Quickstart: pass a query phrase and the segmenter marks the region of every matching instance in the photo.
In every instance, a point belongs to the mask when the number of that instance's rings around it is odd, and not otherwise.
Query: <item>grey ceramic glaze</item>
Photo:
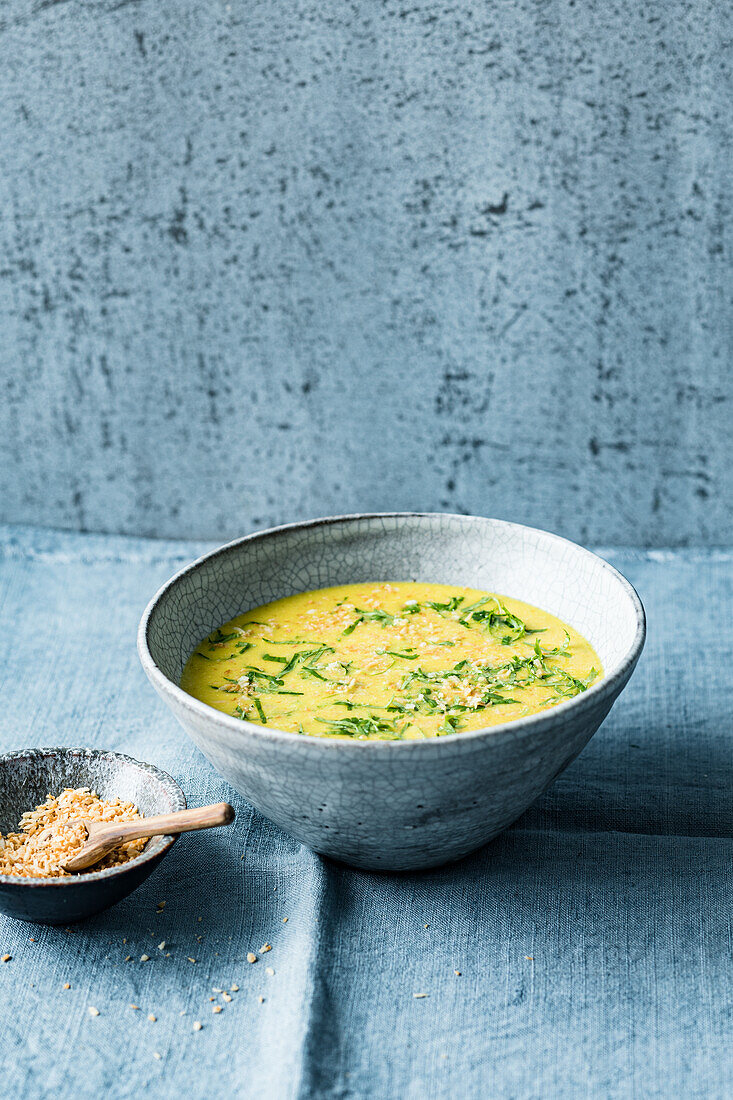
[[[171,776],[153,766],[118,753],[82,748],[39,748],[8,753],[0,756],[0,833],[16,832],[20,814],[44,802],[49,793],[55,794],[67,787],[89,787],[103,798],[119,797],[133,802],[147,816],[186,809],[186,798]],[[0,911],[14,918],[49,924],[68,924],[98,912],[121,900],[145,880],[171,847],[177,837],[163,836],[151,838],[140,856],[118,867],[57,879],[33,879],[0,875]]]
[[[140,658],[152,684],[208,759],[261,813],[313,849],[356,866],[377,869],[406,869],[432,866],[463,856],[496,835],[518,817],[577,755],[600,725],[634,669],[645,640],[644,610],[634,589],[617,571],[589,551],[549,533],[498,520],[450,515],[409,513],[341,517],[276,528],[232,542],[180,571],[154,596],[141,621],[138,640]],[[484,730],[420,741],[351,742],[308,737],[251,724],[223,714],[184,693],[178,686],[184,662],[201,638],[234,615],[274,598],[323,586],[373,580],[440,582],[494,591],[536,604],[570,623],[590,640],[603,662],[606,676],[584,693],[544,713]]]

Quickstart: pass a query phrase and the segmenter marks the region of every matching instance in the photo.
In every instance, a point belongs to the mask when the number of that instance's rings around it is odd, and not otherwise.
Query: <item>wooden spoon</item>
[[[167,835],[231,824],[235,815],[232,806],[223,802],[213,805],[185,810],[124,823],[82,822],[87,832],[87,841],[78,853],[63,865],[68,872],[83,871],[98,862],[113,849],[128,841],[160,835]]]

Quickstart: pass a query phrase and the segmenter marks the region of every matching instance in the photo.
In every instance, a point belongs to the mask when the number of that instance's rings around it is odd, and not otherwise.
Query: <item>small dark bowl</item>
[[[55,794],[68,787],[89,787],[102,798],[119,797],[133,802],[146,817],[186,809],[186,800],[182,790],[169,774],[119,753],[83,748],[40,748],[0,754],[0,831],[3,835],[16,831],[21,814],[44,802],[49,793]],[[0,875],[0,911],[12,918],[46,924],[69,924],[97,913],[120,901],[144,881],[172,846],[176,836],[159,836],[151,839],[140,856],[118,867],[61,878],[47,879]]]

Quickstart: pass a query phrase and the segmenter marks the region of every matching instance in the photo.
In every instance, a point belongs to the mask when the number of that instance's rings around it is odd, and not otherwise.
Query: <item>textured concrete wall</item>
[[[221,537],[290,518],[361,509],[448,509],[511,517],[596,542],[722,542],[731,539],[731,153],[730,6],[718,0],[509,0],[481,3],[212,0],[7,0],[0,8],[0,353],[4,390],[0,414],[0,503],[2,518],[100,530]]]

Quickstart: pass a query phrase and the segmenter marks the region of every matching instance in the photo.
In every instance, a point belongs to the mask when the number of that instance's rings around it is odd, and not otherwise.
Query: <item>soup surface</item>
[[[583,636],[550,614],[517,600],[466,588],[422,583],[361,583],[296,594],[259,607],[222,625],[199,644],[184,668],[180,686],[196,698],[228,714],[260,724],[309,735],[364,739],[413,739],[442,736],[499,724],[544,710],[585,690],[603,671],[597,655]]]

